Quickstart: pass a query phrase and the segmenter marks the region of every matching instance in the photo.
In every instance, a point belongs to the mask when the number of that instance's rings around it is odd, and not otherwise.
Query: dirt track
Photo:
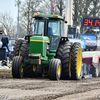
[[[45,78],[29,79],[30,78],[22,79],[13,79],[10,71],[6,72],[0,72],[0,100],[32,100],[100,100],[100,78],[84,79],[78,81],[72,80],[67,80],[53,81],[48,80],[50,79]]]

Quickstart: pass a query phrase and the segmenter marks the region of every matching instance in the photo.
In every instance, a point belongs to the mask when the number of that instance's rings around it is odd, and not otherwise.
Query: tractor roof
[[[65,19],[61,16],[57,15],[48,15],[36,14],[38,15],[34,15],[33,18],[42,18],[44,17],[47,18],[45,17],[50,18],[54,18],[63,20]]]

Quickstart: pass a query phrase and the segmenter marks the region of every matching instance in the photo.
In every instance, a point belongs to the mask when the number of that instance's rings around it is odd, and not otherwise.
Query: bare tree
[[[27,34],[24,28],[24,26],[23,28],[20,24],[19,29],[19,37],[22,38],[26,36]]]
[[[26,30],[26,34],[32,34],[32,31],[33,19],[34,14],[37,14],[39,11],[39,5],[41,1],[42,0],[24,0],[26,1],[22,2],[21,7],[21,9],[20,14],[21,12],[20,22],[21,26]]]
[[[9,37],[10,38],[14,37],[15,33],[15,30],[13,18],[9,15],[11,14],[6,12],[4,13],[0,13],[0,23],[3,28],[4,31],[5,29]]]
[[[80,20],[80,15],[82,15],[84,17],[99,17],[100,12],[99,7],[100,9],[100,0],[72,0],[74,1],[73,6],[73,21],[74,25],[78,25],[80,21],[79,18]]]
[[[51,0],[47,1],[49,0],[43,0],[41,3],[40,9],[39,10],[41,14],[51,14]]]
[[[63,16],[64,15],[64,11],[65,7],[64,5],[65,1],[63,0],[48,0],[50,1],[46,0],[43,0],[41,4],[40,11],[41,13],[46,14],[52,14],[52,10],[53,10],[53,14],[57,14]],[[57,5],[55,9],[53,7],[53,2],[55,1]]]
[[[56,1],[54,0],[48,0],[50,1],[46,0],[26,0],[22,2],[21,1],[20,10],[20,24],[22,28],[22,29],[26,30],[26,34],[32,34],[33,19],[33,16],[36,14],[50,14],[51,12],[51,10],[52,6],[51,8],[53,1]],[[64,0],[56,0],[57,6],[54,11],[54,14],[63,15],[64,5]]]
[[[57,0],[57,6],[59,13],[59,15],[63,16],[64,14],[63,13],[65,12],[63,12],[65,8],[64,3],[65,3],[64,0]]]

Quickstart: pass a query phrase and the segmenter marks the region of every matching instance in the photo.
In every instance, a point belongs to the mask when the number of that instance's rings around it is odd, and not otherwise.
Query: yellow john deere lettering
[[[41,40],[34,40],[30,39],[30,41],[36,41],[41,42],[45,42],[49,43],[49,41]]]

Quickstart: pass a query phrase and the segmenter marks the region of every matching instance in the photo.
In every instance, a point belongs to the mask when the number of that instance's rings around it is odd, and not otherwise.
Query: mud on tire
[[[73,43],[71,43],[68,41],[64,43],[60,43],[59,48],[58,46],[57,55],[56,53],[57,58],[61,60],[62,66],[61,79],[69,79],[70,77],[70,54],[71,44]]]

